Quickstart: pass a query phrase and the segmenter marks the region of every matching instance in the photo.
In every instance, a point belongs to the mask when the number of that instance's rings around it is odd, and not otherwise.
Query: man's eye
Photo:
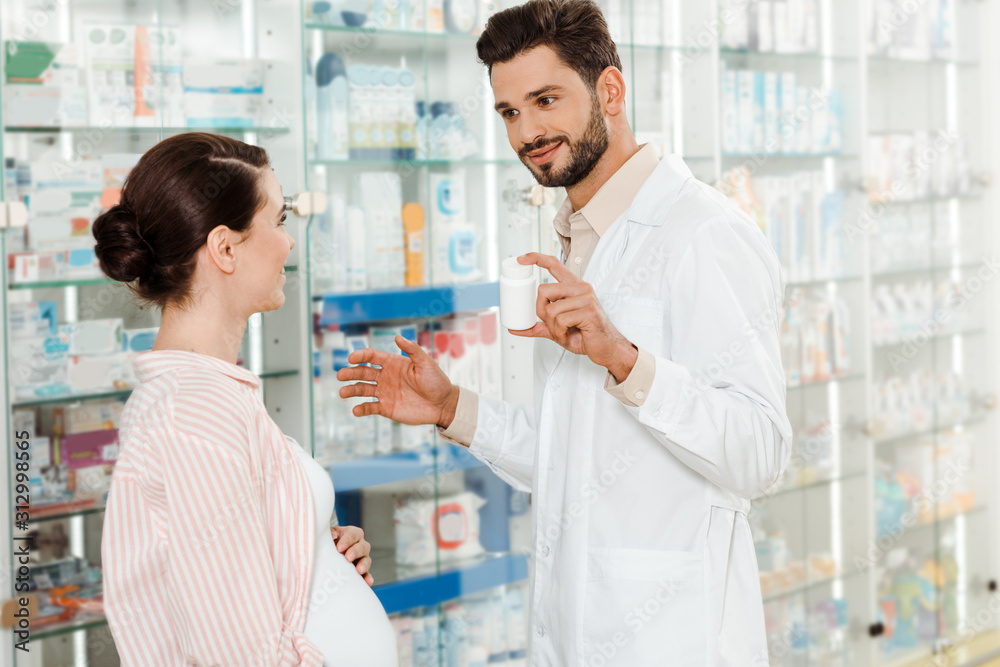
[[[514,117],[514,116],[517,112],[518,111],[512,109],[508,109],[502,112],[502,114],[503,118],[508,119],[508,120]]]
[[[542,106],[546,106],[554,102],[555,98],[550,96],[549,97],[545,97],[539,98],[539,102]]]

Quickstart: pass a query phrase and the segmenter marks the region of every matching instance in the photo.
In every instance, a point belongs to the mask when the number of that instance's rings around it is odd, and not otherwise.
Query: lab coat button
[[[550,551],[549,547],[547,545],[543,545],[540,550],[541,554],[543,557],[547,557],[549,555]]]
[[[543,638],[545,635],[545,628],[540,625],[536,627],[536,633],[539,638]]]

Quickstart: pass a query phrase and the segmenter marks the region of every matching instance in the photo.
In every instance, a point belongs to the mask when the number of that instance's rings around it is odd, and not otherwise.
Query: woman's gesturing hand
[[[353,526],[332,526],[330,530],[338,551],[344,554],[347,560],[353,564],[369,586],[373,585],[374,581],[370,572],[372,560],[370,556],[371,546],[364,538],[363,530],[359,527]]]
[[[445,427],[449,426],[454,417],[459,391],[435,362],[417,343],[397,334],[395,344],[409,356],[388,353],[368,348],[352,352],[347,359],[351,364],[372,364],[368,366],[354,366],[340,369],[337,374],[338,381],[358,381],[341,388],[339,394],[342,398],[355,397],[376,397],[377,401],[363,403],[352,408],[354,416],[380,415],[405,424],[433,424]]]

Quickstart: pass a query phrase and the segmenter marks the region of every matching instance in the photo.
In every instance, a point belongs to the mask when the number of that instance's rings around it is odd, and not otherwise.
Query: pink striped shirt
[[[314,510],[309,483],[291,443],[268,415],[260,397],[260,379],[250,371],[216,358],[187,351],[153,351],[139,354],[134,364],[139,383],[127,402],[120,423],[120,455],[112,476],[102,540],[105,609],[123,666],[322,666],[324,656],[304,635],[315,537]]]

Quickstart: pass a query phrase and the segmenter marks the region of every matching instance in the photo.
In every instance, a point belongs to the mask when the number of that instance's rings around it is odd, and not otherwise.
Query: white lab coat
[[[480,396],[478,422],[470,450],[513,486],[532,492],[533,551],[530,584],[529,666],[544,667],[767,665],[767,650],[757,564],[747,517],[751,498],[761,495],[778,477],[789,457],[792,433],[785,409],[785,387],[778,342],[783,287],[777,261],[760,228],[716,190],[696,180],[678,156],[667,156],[660,163],[627,210],[601,237],[583,277],[593,285],[607,316],[628,339],[656,356],[655,380],[641,407],[628,407],[605,390],[606,369],[547,340],[535,340],[534,410]]]

